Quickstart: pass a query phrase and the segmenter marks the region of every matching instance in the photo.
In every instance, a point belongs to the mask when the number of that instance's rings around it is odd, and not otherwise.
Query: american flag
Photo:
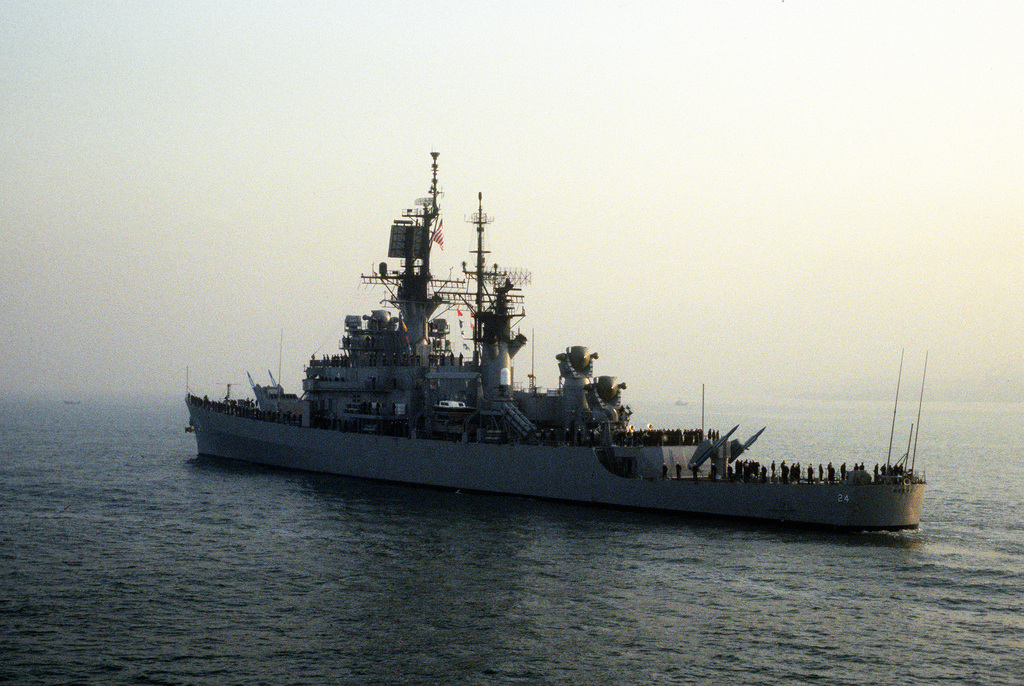
[[[442,250],[444,249],[443,224],[443,219],[439,219],[436,225],[436,227],[430,239],[435,242],[439,245]]]

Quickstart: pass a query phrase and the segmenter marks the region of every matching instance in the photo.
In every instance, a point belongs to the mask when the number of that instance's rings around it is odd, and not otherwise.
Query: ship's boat
[[[388,259],[361,282],[384,289],[383,307],[367,314],[346,316],[338,352],[309,359],[300,396],[286,393],[278,381],[264,387],[251,382],[256,400],[213,401],[188,394],[187,404],[199,454],[288,468],[447,489],[527,496],[611,507],[766,520],[858,530],[918,528],[925,482],[901,461],[872,476],[860,467],[828,476],[781,470],[742,458],[765,429],[742,442],[729,431],[635,429],[623,397],[627,384],[610,375],[594,375],[598,353],[574,344],[556,357],[560,380],[557,391],[517,382],[513,360],[528,342],[513,326],[524,316],[521,288],[531,280],[528,271],[485,265],[484,232],[491,218],[483,212],[482,194],[472,219],[477,235],[474,266],[464,263],[460,278],[435,279],[430,272],[431,245],[443,242],[437,156],[433,153],[430,192],[389,227]],[[456,336],[448,318],[455,317],[462,335]]]

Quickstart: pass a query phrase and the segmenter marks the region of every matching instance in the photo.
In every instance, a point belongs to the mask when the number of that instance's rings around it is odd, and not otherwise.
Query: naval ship
[[[870,474],[863,468],[808,472],[783,464],[781,471],[742,458],[764,429],[742,441],[729,431],[635,429],[623,400],[626,384],[609,375],[594,375],[599,354],[576,344],[556,356],[560,386],[546,390],[516,381],[513,360],[528,342],[514,327],[524,316],[522,288],[531,281],[528,271],[486,265],[485,228],[492,220],[483,210],[482,193],[470,220],[476,231],[475,265],[462,264],[461,276],[442,279],[431,275],[431,247],[443,243],[437,155],[434,151],[429,192],[390,226],[387,260],[360,280],[382,290],[381,309],[344,318],[344,334],[335,353],[312,357],[305,369],[301,394],[286,393],[278,380],[264,387],[249,380],[256,399],[214,401],[188,393],[186,401],[199,454],[284,468],[476,493],[513,495],[607,507],[818,526],[839,530],[899,530],[919,527],[925,483],[903,460]],[[460,337],[444,315],[458,315]]]

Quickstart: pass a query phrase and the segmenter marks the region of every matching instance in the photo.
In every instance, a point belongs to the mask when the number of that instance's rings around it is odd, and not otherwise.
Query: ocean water
[[[914,532],[846,534],[602,510],[516,498],[467,495],[269,469],[196,457],[182,402],[133,404],[4,401],[0,413],[0,682],[16,684],[673,684],[1022,684],[1024,671],[1024,470],[1020,456],[1024,427],[1024,404],[925,403],[917,462],[929,480],[922,526]],[[885,462],[893,413],[891,404],[785,401],[711,407],[708,425],[726,430],[739,422],[743,436],[769,426],[755,448],[758,460]],[[657,426],[699,427],[699,408],[648,408]],[[893,454],[902,454],[917,407],[901,412]]]

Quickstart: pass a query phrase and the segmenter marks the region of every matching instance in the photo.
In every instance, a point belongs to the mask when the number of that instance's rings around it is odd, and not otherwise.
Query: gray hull
[[[613,507],[785,522],[853,530],[893,530],[918,528],[925,484],[814,484],[748,483],[617,476],[603,466],[594,447],[465,443],[351,433],[268,422],[227,414],[188,404],[200,454],[284,468],[441,488],[523,496]],[[648,464],[661,461],[664,447],[616,448],[616,453],[630,452]]]

